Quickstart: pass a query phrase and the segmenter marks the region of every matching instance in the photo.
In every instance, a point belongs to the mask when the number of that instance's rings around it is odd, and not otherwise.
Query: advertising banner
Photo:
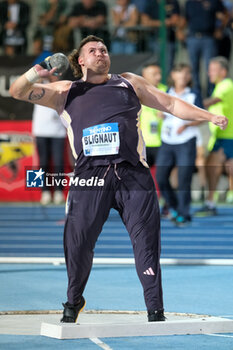
[[[31,167],[37,163],[34,140],[31,134],[31,121],[1,121],[0,124],[0,201],[36,201],[40,199],[40,191],[30,191],[26,189],[25,178],[25,169]]]

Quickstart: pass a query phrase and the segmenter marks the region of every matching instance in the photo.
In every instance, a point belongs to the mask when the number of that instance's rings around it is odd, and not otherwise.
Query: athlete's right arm
[[[46,106],[55,109],[58,113],[62,113],[61,112],[66,96],[71,84],[71,81],[60,81],[44,84],[36,82],[40,80],[48,78],[55,72],[56,67],[49,71],[37,64],[28,71],[22,75],[16,80],[12,84],[9,91],[12,97],[35,104]]]

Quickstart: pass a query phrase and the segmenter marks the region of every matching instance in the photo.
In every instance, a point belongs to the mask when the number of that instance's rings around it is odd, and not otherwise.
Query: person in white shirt
[[[58,114],[54,109],[47,107],[35,104],[33,109],[32,128],[32,133],[35,138],[39,159],[39,167],[43,169],[46,173],[50,172],[50,163],[52,160],[53,168],[53,173],[60,174],[64,174],[64,154],[66,134],[66,128],[62,123],[60,118]],[[44,186],[42,189],[42,195],[40,201],[42,205],[47,205],[52,201],[52,197],[51,188]],[[58,187],[54,188],[53,199],[54,204],[61,204],[64,200],[63,192],[60,184]],[[56,81],[59,79],[55,76],[51,76],[48,82]]]
[[[192,122],[179,119],[168,113],[163,114],[164,119],[161,132],[162,144],[159,151],[156,164],[157,168],[156,175],[157,182],[163,197],[170,208],[172,219],[177,226],[183,226],[191,221],[190,209],[191,197],[191,187],[192,175],[194,170],[196,154],[196,140],[200,133],[197,125],[201,122],[196,121]],[[170,95],[181,98],[185,101],[202,108],[202,101],[200,96],[191,89],[191,69],[189,65],[181,63],[174,66],[171,72],[172,87],[167,91]],[[177,166],[178,168],[178,187],[177,194],[170,184],[169,179],[172,169]]]

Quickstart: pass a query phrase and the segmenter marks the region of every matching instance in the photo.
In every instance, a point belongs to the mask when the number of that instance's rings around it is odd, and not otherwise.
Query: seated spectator
[[[42,36],[47,49],[52,50],[53,46],[53,41],[55,29],[62,26],[66,23],[68,14],[70,9],[68,5],[68,0],[38,0],[38,8],[39,24],[39,28],[37,28],[37,33],[39,32]],[[60,51],[65,51],[64,49]]]
[[[215,84],[215,88],[210,98],[204,100],[204,105],[211,112],[219,115],[223,114],[228,117],[228,127],[224,130],[222,130],[216,126],[210,126],[210,130],[212,135],[209,142],[209,147],[210,153],[206,162],[206,172],[208,187],[208,196],[205,205],[196,214],[196,216],[213,216],[217,214],[216,205],[214,198],[214,194],[217,188],[218,182],[223,171],[224,170],[231,180],[233,176],[233,97],[233,80],[228,77],[229,71],[229,64],[227,59],[223,57],[215,57],[210,61],[209,68],[209,76],[211,83]],[[232,184],[230,185],[230,190],[233,191]]]
[[[79,28],[81,33],[81,39],[89,35],[94,35],[102,38],[105,42],[108,48],[110,43],[109,40],[109,34],[108,29],[104,28],[107,24],[107,8],[104,2],[96,0],[82,0],[74,5],[69,17],[69,23],[70,27],[74,29]]]
[[[159,150],[156,163],[156,178],[160,191],[171,211],[171,217],[176,226],[184,226],[191,221],[190,209],[191,199],[191,182],[195,164],[196,154],[196,139],[198,132],[197,125],[201,123],[196,121],[192,122],[179,119],[168,113],[164,113],[164,120],[162,126],[161,134],[162,144]],[[190,89],[191,81],[191,68],[186,64],[178,64],[171,70],[172,87],[168,90],[168,94],[181,98],[185,101],[196,105],[202,108],[202,102],[200,96]],[[178,188],[176,193],[172,187],[169,180],[171,172],[174,167],[178,167]]]
[[[74,36],[73,29],[70,27],[68,19],[63,23],[61,23],[56,25],[54,30],[53,41],[53,51],[56,52],[70,53],[73,50],[74,46]]]
[[[139,12],[140,13],[144,13],[146,8],[146,1],[144,0],[131,0],[131,4],[134,4]]]
[[[192,68],[193,74],[194,88],[201,94],[200,75],[200,62],[203,57],[205,65],[207,72],[209,62],[212,57],[216,56],[217,51],[216,42],[214,37],[214,33],[216,28],[216,21],[217,17],[221,22],[225,13],[225,9],[221,0],[207,0],[203,1],[197,0],[187,0],[185,4],[185,15],[188,31],[187,43],[187,47]],[[212,88],[209,83],[208,90],[208,94],[210,94]]]
[[[228,26],[229,30],[230,28],[231,34],[232,36],[233,26],[233,8],[230,12],[230,16]]]
[[[9,56],[13,56],[16,54],[22,54],[26,52],[27,44],[27,36],[26,32],[29,21],[30,8],[24,1],[12,0],[8,0],[0,2],[0,23],[1,27],[0,38],[0,43],[4,49],[4,53]]]
[[[229,25],[230,23],[231,15],[233,8],[233,3],[228,0],[223,0],[223,2],[225,9],[225,14],[220,21],[218,18],[215,32],[215,36],[217,43],[217,56],[223,56],[227,58],[228,59],[230,59],[231,51],[231,30]]]
[[[160,19],[159,12],[159,6],[160,8],[159,0],[147,0],[145,8],[144,13],[141,14],[141,24],[149,29],[148,35],[147,46],[147,50],[151,51],[159,55],[159,44],[158,37],[159,39],[158,31],[162,24]],[[167,37],[166,58],[167,60],[166,65],[166,69],[169,73],[174,63],[175,53],[175,45],[176,41],[175,30],[179,20],[180,9],[179,4],[177,0],[166,0],[165,10],[166,14],[165,24],[167,31]]]
[[[111,48],[111,52],[115,54],[134,54],[137,50],[137,33],[132,30],[126,28],[132,27],[137,25],[138,23],[139,14],[135,5],[130,4],[130,0],[116,0],[116,5],[112,9],[112,15],[114,28],[114,32],[112,40]]]

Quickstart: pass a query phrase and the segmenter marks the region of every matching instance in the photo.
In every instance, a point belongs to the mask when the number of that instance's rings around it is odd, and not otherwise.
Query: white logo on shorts
[[[143,273],[143,274],[148,275],[153,275],[154,277],[155,274],[152,268],[151,267],[149,268],[144,272]]]

